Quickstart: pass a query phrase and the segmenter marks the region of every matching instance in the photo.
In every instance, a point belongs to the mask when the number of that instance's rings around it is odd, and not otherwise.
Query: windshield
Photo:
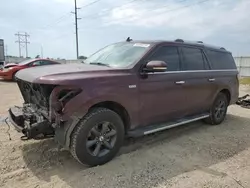
[[[29,60],[25,60],[17,64],[20,65],[25,65],[31,62],[33,60],[31,59],[27,59]]]
[[[144,53],[149,49],[150,45],[151,44],[139,43],[121,42],[123,43],[118,43],[112,44],[98,51],[85,60],[84,63],[90,64],[107,65],[105,66],[116,67],[126,67],[130,65],[140,58],[141,58]]]

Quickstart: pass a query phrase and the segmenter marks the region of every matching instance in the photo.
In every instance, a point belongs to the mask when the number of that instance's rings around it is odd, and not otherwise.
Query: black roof
[[[180,44],[187,45],[191,46],[202,47],[214,50],[225,52],[230,52],[225,49],[225,48],[217,46],[204,43],[201,41],[188,41],[181,39],[178,39],[174,40],[134,40],[130,42],[138,43],[142,43],[155,44],[155,45],[165,43]]]

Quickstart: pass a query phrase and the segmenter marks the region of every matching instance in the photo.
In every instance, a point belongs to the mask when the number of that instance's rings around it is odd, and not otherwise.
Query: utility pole
[[[75,6],[75,11],[70,13],[76,14],[75,15],[75,27],[76,41],[76,48],[77,60],[79,56],[79,52],[78,39],[78,20],[82,18],[78,18],[78,14],[77,13],[78,9],[81,9],[77,7],[77,3],[76,0],[74,0]]]
[[[8,47],[9,46],[5,45],[5,50],[4,48],[5,52],[5,56],[7,63],[8,61],[8,56],[7,58],[8,54]]]
[[[26,59],[28,56],[28,50],[27,43],[29,43],[27,40],[28,35],[29,36],[25,31],[25,39],[26,53]]]
[[[9,55],[8,54],[8,47],[9,46],[5,45],[5,56]]]
[[[41,44],[41,58],[43,58],[43,46]]]
[[[18,42],[19,48],[19,57],[23,56],[22,55],[22,48],[25,48],[26,54],[25,54],[27,58],[28,56],[28,45],[26,45],[30,43],[28,40],[29,35],[25,32],[23,33],[19,32],[15,34],[18,38],[16,42],[17,44]]]
[[[19,57],[21,57],[21,45],[19,31],[18,33],[14,35],[18,36],[18,40],[15,42],[19,44]]]

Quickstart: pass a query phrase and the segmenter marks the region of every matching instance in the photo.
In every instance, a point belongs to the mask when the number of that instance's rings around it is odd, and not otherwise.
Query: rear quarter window
[[[207,50],[206,52],[208,56],[209,60],[211,64],[211,68],[215,70],[228,69],[236,69],[236,66],[233,58],[231,54],[226,52],[222,52],[211,50]]]

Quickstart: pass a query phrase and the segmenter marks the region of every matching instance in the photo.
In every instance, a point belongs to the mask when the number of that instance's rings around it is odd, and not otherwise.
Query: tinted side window
[[[177,47],[171,46],[164,46],[166,47],[161,47],[155,51],[151,57],[150,56],[149,60],[158,60],[163,61],[167,63],[167,71],[175,71],[179,70],[179,66],[180,64],[178,51]]]
[[[47,65],[54,64],[52,62],[48,61],[44,61],[46,60],[42,61],[42,65]]]
[[[222,52],[211,50],[207,50],[207,54],[209,59],[210,60],[212,69],[236,69],[236,66],[233,58],[231,54],[229,53]]]
[[[40,66],[41,65],[41,61],[37,61],[30,63],[29,66]]]
[[[203,70],[207,68],[206,63],[205,61],[204,63],[204,57],[201,50],[200,49],[184,47],[183,46],[182,50],[184,61],[182,66],[182,70]]]

